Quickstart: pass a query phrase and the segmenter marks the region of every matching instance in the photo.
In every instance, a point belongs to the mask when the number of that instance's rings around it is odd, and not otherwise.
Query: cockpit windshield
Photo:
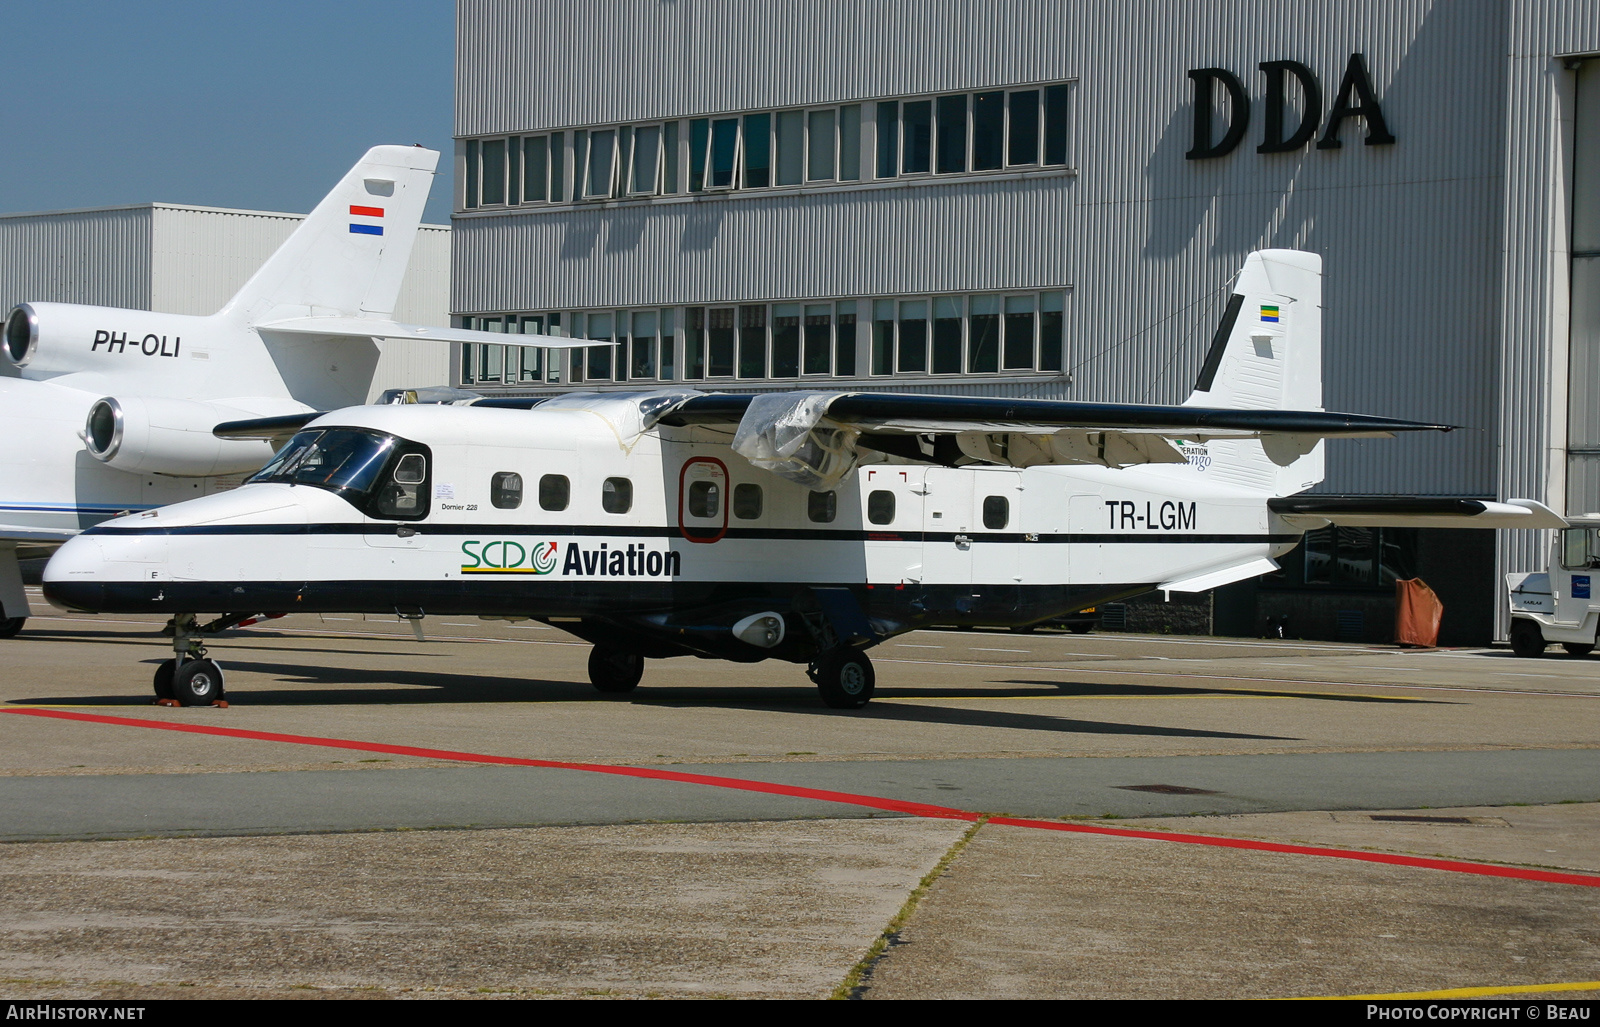
[[[333,428],[304,431],[297,434],[248,482],[253,483],[272,482],[309,485],[340,492],[353,491],[365,494],[373,487],[397,443],[395,437],[364,430]]]

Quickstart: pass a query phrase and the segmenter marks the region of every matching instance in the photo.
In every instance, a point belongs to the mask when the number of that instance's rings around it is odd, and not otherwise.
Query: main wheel
[[[158,699],[175,699],[174,686],[173,686],[176,663],[175,659],[168,659],[158,666],[155,672],[153,681],[154,691]]]
[[[824,702],[828,707],[838,709],[857,709],[866,705],[872,697],[875,687],[875,673],[869,658],[863,653],[852,651],[825,656],[818,662],[812,675]]]
[[[591,682],[600,692],[613,694],[630,692],[640,683],[644,669],[644,657],[622,650],[598,645],[592,648],[588,661],[588,670]]]
[[[1591,643],[1575,643],[1567,642],[1561,644],[1563,649],[1570,655],[1579,657],[1587,655],[1594,650],[1595,645]]]
[[[182,706],[193,706],[210,705],[224,697],[224,677],[221,666],[211,659],[188,660],[174,671],[172,683],[173,695]]]
[[[18,617],[14,618],[0,618],[0,638],[11,638],[16,636],[22,629],[26,621],[27,617]]]
[[[1077,634],[1087,634],[1092,630],[1093,624],[1086,622],[1076,622],[1068,625],[1070,632]]]
[[[1547,644],[1538,625],[1531,621],[1519,619],[1513,621],[1510,630],[1510,645],[1516,655],[1522,657],[1536,657],[1542,655]]]

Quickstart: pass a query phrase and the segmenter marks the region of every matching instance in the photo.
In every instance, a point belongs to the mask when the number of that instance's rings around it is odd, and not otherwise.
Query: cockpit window
[[[376,518],[419,519],[427,515],[427,448],[390,435],[362,429],[331,428],[304,431],[294,436],[249,482],[308,485],[333,491]]]

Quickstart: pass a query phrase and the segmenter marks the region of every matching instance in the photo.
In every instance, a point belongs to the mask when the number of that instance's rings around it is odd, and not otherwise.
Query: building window
[[[460,326],[506,335],[506,344],[463,344],[458,372],[461,385],[528,387],[560,383],[564,366],[570,383],[674,382],[679,380],[802,381],[867,374],[885,377],[1060,373],[1066,364],[1065,291],[921,296],[858,300],[489,315],[459,318]],[[569,335],[603,344],[562,351],[515,342],[518,335]],[[858,312],[864,303],[869,314],[864,338],[858,341]],[[866,344],[867,366],[857,366],[858,344]]]
[[[731,114],[466,140],[463,209],[582,202],[728,190],[746,190],[861,181],[863,103]],[[1068,165],[1072,82],[1022,88],[881,100],[870,105],[876,140],[875,178],[961,174],[1019,168],[1062,167]],[[687,159],[688,181],[680,183],[680,160]],[[571,167],[572,188],[564,188],[564,171]]]

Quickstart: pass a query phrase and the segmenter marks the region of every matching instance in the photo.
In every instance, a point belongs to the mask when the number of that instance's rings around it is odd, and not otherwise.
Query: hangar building
[[[1189,391],[1244,255],[1262,246],[1311,249],[1324,256],[1326,407],[1457,424],[1450,435],[1330,443],[1324,493],[1537,498],[1570,513],[1600,508],[1600,59],[1600,5],[1572,0],[1358,0],[1335,4],[1287,0],[875,0],[746,4],[725,0],[460,0],[457,10],[456,183],[451,309],[460,323],[511,332],[551,328],[623,345],[562,356],[519,345],[458,347],[456,384],[516,392],[680,382],[718,389],[841,388],[1131,402],[1179,402]],[[1342,530],[1318,532],[1269,580],[1225,590],[1206,612],[1214,629],[1248,635],[1285,616],[1294,635],[1383,640],[1391,622],[1393,579],[1420,574],[1446,602],[1445,642],[1487,641],[1496,626],[1500,573],[1542,563],[1541,533]]]
[[[7,311],[18,302],[67,302],[197,315],[214,314],[295,229],[305,215],[152,203],[76,210],[0,215],[0,309]],[[416,240],[395,316],[401,323],[449,325],[448,303],[450,227],[423,224]],[[409,340],[384,340],[369,399],[390,388],[443,385],[450,375],[449,347]]]

